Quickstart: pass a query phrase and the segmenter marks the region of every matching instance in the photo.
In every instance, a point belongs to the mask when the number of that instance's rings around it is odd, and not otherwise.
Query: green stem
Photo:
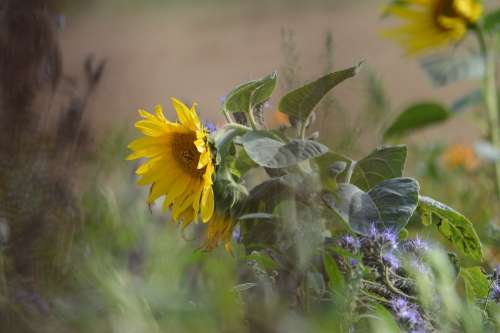
[[[348,183],[350,183],[354,169],[357,163],[357,161],[352,160],[352,161],[348,168],[345,182]]]
[[[235,123],[229,123],[231,124],[227,124],[223,127],[228,128],[239,129],[247,131],[250,131],[251,129],[251,128],[241,124]]]
[[[306,139],[305,138],[306,133],[307,125],[308,120],[306,118],[306,120],[301,122],[300,124],[300,128],[299,135],[302,140]]]
[[[258,130],[258,128],[257,123],[255,119],[254,114],[252,107],[249,107],[249,109],[247,113],[248,117],[248,119],[253,130]]]
[[[224,116],[227,122],[231,124],[235,122],[233,120],[230,116],[227,110],[223,107],[221,108],[223,109],[221,109]]]
[[[489,48],[484,35],[484,33],[480,27],[476,27],[475,29],[481,52],[485,62],[485,72],[483,80],[483,94],[486,107],[488,112],[490,136],[491,143],[495,148],[500,149],[500,134],[499,111],[498,99],[496,83],[496,69],[495,48],[493,47]],[[500,161],[496,161],[495,164],[496,191],[498,196],[500,197]]]

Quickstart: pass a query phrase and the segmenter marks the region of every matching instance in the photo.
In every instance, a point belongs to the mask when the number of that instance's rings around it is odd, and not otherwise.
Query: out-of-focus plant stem
[[[227,122],[228,123],[232,123],[234,122],[230,116],[227,110],[225,109],[227,108],[222,107],[222,112]]]
[[[5,261],[4,256],[1,252],[0,254],[0,297],[6,297],[7,295],[8,290],[6,277],[5,274]]]
[[[489,119],[490,139],[492,144],[495,148],[500,149],[500,133],[499,112],[498,97],[496,83],[496,72],[495,45],[490,46],[486,41],[482,27],[476,27],[475,31],[477,35],[481,52],[485,62],[485,70],[483,82],[483,94],[488,114]],[[495,161],[495,179],[497,196],[500,198],[500,161]]]
[[[257,124],[254,115],[253,110],[250,108],[249,112],[247,112],[248,116],[248,119],[253,130],[258,130]]]

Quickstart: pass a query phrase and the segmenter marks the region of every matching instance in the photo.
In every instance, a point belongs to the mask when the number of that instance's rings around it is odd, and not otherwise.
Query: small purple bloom
[[[357,266],[358,262],[358,260],[354,259],[352,259],[350,260],[351,266],[355,267],[353,266]]]
[[[408,323],[411,327],[415,327],[421,320],[421,317],[415,306],[407,302],[404,298],[399,297],[391,301],[391,306],[397,318]]]
[[[216,131],[217,129],[215,125],[211,122],[206,122],[204,126],[208,133],[210,133],[210,134]]]
[[[239,225],[238,225],[236,226],[235,226],[232,233],[232,237],[234,241],[238,242],[240,241],[241,233]]]
[[[417,235],[415,239],[409,240],[405,242],[404,243],[403,248],[407,251],[417,252],[426,251],[429,247],[426,241],[423,240]]]
[[[500,265],[497,265],[494,270],[493,274],[496,279],[500,279]]]
[[[390,252],[386,252],[383,256],[383,259],[391,268],[396,269],[400,267],[400,262],[398,258],[396,257],[392,251],[388,251]]]
[[[374,223],[373,223],[371,224],[370,225],[370,226],[368,230],[368,236],[371,238],[376,238],[378,235],[379,234],[377,229]]]
[[[498,281],[495,281],[492,286],[490,292],[490,299],[496,302],[500,302],[500,285]]]
[[[397,248],[397,236],[396,232],[392,229],[385,229],[381,234],[381,238],[385,243],[389,243],[390,247],[394,249]]]
[[[358,250],[360,247],[361,246],[359,240],[356,238],[350,235],[345,235],[347,236],[343,236],[342,239],[345,244],[350,247],[354,250]]]

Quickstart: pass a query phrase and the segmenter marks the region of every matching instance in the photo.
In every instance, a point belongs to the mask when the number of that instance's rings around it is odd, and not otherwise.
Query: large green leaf
[[[319,102],[330,90],[343,81],[357,74],[360,68],[360,65],[340,71],[328,74],[315,81],[311,82],[288,93],[282,98],[279,104],[279,111],[294,117],[302,121],[305,121]]]
[[[384,180],[402,176],[405,165],[407,150],[406,146],[402,145],[397,145],[393,146],[385,146],[378,148],[364,158],[356,162],[354,166],[350,182],[365,191],[367,191],[379,183]]]
[[[493,11],[486,14],[483,19],[483,26],[485,31],[492,33],[496,32],[500,32],[500,9],[497,9]]]
[[[302,161],[319,156],[327,152],[328,148],[322,144],[312,140],[292,140],[287,143],[283,142],[263,131],[253,131],[246,134],[242,139],[242,143],[245,150],[249,157],[256,163],[261,166],[269,168],[282,168],[297,164]]]
[[[383,181],[367,193],[352,184],[339,184],[337,190],[333,193],[327,192],[323,194],[323,199],[326,204],[335,211],[342,220],[350,225],[353,230],[362,234],[367,234],[373,224],[378,230],[389,229],[398,231],[404,228],[417,207],[419,186],[417,182],[410,178],[396,178]]]
[[[461,268],[460,273],[460,277],[463,279],[467,298],[471,302],[476,302],[485,298],[488,297],[490,287],[490,283],[486,275],[482,272],[480,267],[471,267],[469,268]]]
[[[254,106],[263,102],[269,99],[276,85],[277,77],[277,73],[274,72],[269,75],[261,79],[248,82],[237,87],[229,93],[223,105],[224,109],[229,112],[249,112]]]
[[[442,122],[449,118],[451,114],[449,109],[440,104],[432,102],[420,102],[409,107],[402,112],[384,133],[384,138],[386,139],[400,137],[418,129],[419,129]]]
[[[444,204],[431,198],[422,195],[419,199],[419,208],[423,211],[432,214],[432,222],[437,228],[441,235],[451,242],[455,246],[465,255],[477,260],[481,260],[483,256],[481,242],[472,224],[468,219],[458,212]]]
[[[350,226],[351,229],[361,234],[367,234],[371,225],[382,225],[383,223],[378,209],[370,196],[356,186],[351,184],[342,183],[338,185],[337,189],[334,193],[326,192],[321,196],[326,205],[334,211],[340,218],[343,222]]]
[[[275,215],[275,209],[281,202],[293,199],[294,193],[293,188],[289,186],[288,181],[282,177],[276,177],[265,181],[254,187],[250,192],[248,196],[242,203],[239,215],[250,217],[243,220],[240,225],[242,241],[247,246],[261,246],[266,245],[271,246],[277,242],[277,236],[276,232],[277,224],[274,219],[262,218],[261,214]]]
[[[459,55],[435,56],[425,59],[421,64],[434,86],[444,86],[457,81],[480,78],[484,75],[485,69],[484,58],[479,54],[466,54],[464,55]]]
[[[415,179],[402,177],[385,180],[377,185],[368,192],[369,195],[377,207],[385,228],[390,228],[398,231],[405,227],[413,214],[418,204],[419,194],[419,185]]]

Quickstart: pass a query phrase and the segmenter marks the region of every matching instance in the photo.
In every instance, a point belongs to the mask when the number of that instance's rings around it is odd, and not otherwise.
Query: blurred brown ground
[[[469,91],[471,84],[458,84],[438,89],[433,88],[415,60],[404,57],[402,49],[380,36],[381,29],[397,22],[381,19],[382,1],[346,1],[338,2],[332,1],[332,5],[270,6],[262,8],[251,3],[241,6],[224,6],[208,3],[202,7],[166,6],[144,8],[140,6],[116,9],[95,6],[77,15],[70,15],[60,38],[66,74],[77,74],[85,55],[91,52],[108,60],[106,75],[90,107],[89,114],[97,128],[123,124],[136,118],[138,108],[151,108],[157,102],[167,106],[169,95],[198,102],[202,118],[215,121],[223,119],[218,112],[219,98],[239,83],[262,76],[282,66],[281,29],[290,29],[294,32],[300,59],[299,72],[302,80],[314,79],[322,72],[325,32],[332,31],[334,39],[336,69],[352,66],[362,59],[377,73],[389,95],[394,110],[399,110],[409,103],[423,99],[443,100],[448,103]],[[418,136],[447,138],[451,141],[465,141],[477,136],[477,129],[470,123],[471,115],[459,116],[443,125],[425,131]],[[335,95],[354,112],[358,112],[363,102],[364,81],[355,78],[336,89]],[[276,100],[271,107],[276,110]]]

